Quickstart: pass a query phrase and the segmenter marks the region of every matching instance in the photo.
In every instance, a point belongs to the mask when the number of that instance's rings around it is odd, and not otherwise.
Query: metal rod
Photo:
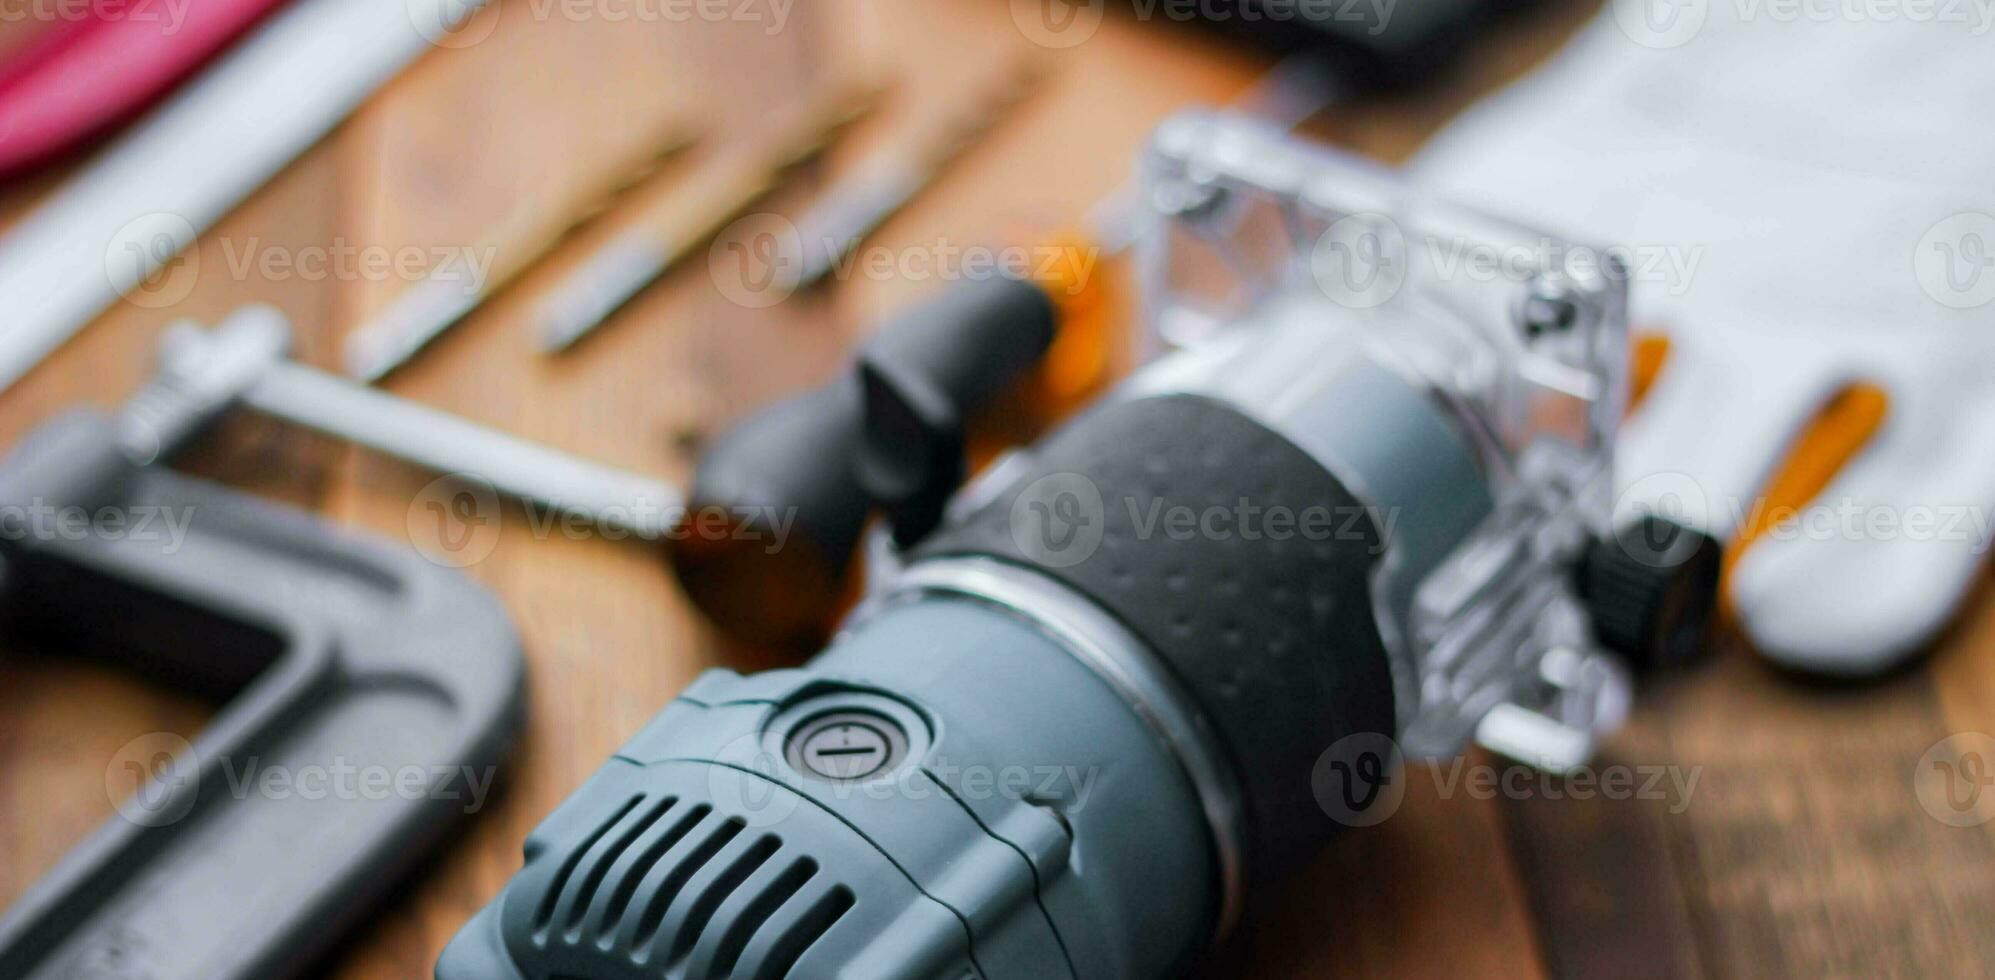
[[[684,497],[674,485],[591,462],[376,390],[332,374],[286,361],[274,365],[241,396],[248,407],[370,448],[440,473],[486,482],[498,492],[648,538],[662,538],[683,516]]]

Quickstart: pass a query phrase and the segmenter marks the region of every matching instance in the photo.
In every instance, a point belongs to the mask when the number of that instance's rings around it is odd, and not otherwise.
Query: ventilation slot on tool
[[[655,938],[670,905],[689,880],[745,828],[745,822],[735,817],[729,817],[707,832],[699,844],[671,867],[657,889],[648,898],[637,929],[634,950],[648,950]]]
[[[750,830],[747,820],[701,803],[640,795],[631,797],[564,855],[535,908],[534,945],[543,951],[607,957],[605,977],[752,977],[758,980],[785,980],[803,958],[857,903],[850,887],[828,877],[820,859],[788,848],[779,834]],[[564,974],[532,974],[556,980]]]
[[[543,896],[533,921],[536,945],[545,945],[548,929],[561,896],[566,892],[568,882],[583,859],[591,853],[605,836],[622,822],[643,800],[643,796],[633,796],[615,812],[613,817],[599,825],[580,845],[569,852]]]
[[[781,840],[772,833],[758,839],[717,875],[697,899],[675,938],[671,960],[675,964],[683,961],[704,933],[716,910],[781,848]]]
[[[676,846],[702,821],[711,813],[710,805],[700,804],[677,815],[647,843],[641,842],[641,853],[625,872],[614,882],[610,899],[598,931],[598,944],[606,949],[612,945],[614,936],[625,919],[633,896],[645,879],[671,849]]]
[[[731,974],[748,942],[779,908],[799,892],[818,870],[817,862],[809,858],[802,858],[792,863],[775,882],[754,898],[727,927],[714,957],[712,972],[719,977]]]
[[[601,892],[612,869],[646,831],[654,826],[676,803],[676,799],[669,798],[658,804],[642,810],[640,816],[614,822],[618,830],[591,850],[589,871],[563,901],[567,909],[564,938],[572,945],[580,940],[585,917],[596,896]]]
[[[855,894],[844,885],[838,885],[818,901],[793,924],[772,946],[763,962],[753,975],[756,980],[783,980],[788,977],[798,961],[809,948],[826,934],[855,904]]]

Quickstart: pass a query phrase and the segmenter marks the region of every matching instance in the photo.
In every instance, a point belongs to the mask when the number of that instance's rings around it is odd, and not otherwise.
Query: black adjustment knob
[[[922,539],[940,523],[950,496],[963,481],[966,465],[963,423],[954,400],[919,372],[868,356],[862,358],[858,367],[864,407],[864,437],[853,465],[858,484],[886,509],[898,545],[905,549]]]
[[[1703,654],[1706,636],[1717,606],[1722,566],[1722,547],[1714,538],[1664,518],[1649,516],[1624,526],[1610,537],[1594,540],[1578,569],[1578,589],[1589,605],[1598,639],[1607,647],[1626,656],[1640,670],[1665,669],[1687,665]]]
[[[837,609],[848,596],[847,574],[867,522],[876,508],[884,508],[903,547],[932,531],[964,474],[963,421],[1040,361],[1052,341],[1057,313],[1045,291],[1030,281],[1000,278],[964,283],[890,321],[863,346],[856,365],[822,386],[760,411],[714,442],[699,462],[690,496],[688,521],[719,509],[738,532],[718,537],[682,534],[671,551],[674,567],[690,598],[737,639],[796,646],[818,643]],[[787,539],[770,519],[791,521]]]
[[[885,325],[864,347],[859,358],[864,424],[854,471],[860,485],[886,512],[900,547],[911,547],[940,524],[946,503],[964,478],[964,424],[977,410],[1039,362],[1053,341],[1057,316],[1051,300],[1040,286],[1028,280],[999,277],[965,283]]]

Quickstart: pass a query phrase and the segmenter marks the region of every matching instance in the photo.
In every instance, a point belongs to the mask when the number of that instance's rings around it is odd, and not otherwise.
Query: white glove
[[[1945,626],[1982,567],[1995,511],[1995,131],[1987,107],[1995,86],[1995,43],[1981,5],[1784,5],[1746,0],[1663,0],[1646,20],[1643,0],[1615,0],[1550,67],[1463,117],[1433,142],[1411,169],[1432,188],[1453,199],[1630,251],[1634,324],[1671,331],[1671,353],[1653,391],[1627,427],[1619,458],[1623,508],[1670,513],[1725,539],[1752,521],[1766,481],[1825,402],[1857,380],[1880,386],[1890,399],[1882,425],[1804,510],[1755,539],[1728,576],[1728,597],[1747,636],[1767,657],[1796,668],[1846,676],[1878,673],[1918,650]],[[1865,20],[1888,6],[1895,20]]]

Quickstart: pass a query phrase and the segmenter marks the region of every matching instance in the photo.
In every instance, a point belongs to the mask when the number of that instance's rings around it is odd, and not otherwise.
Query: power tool
[[[702,675],[528,837],[523,868],[446,948],[438,980],[618,980],[665,977],[1142,978],[1174,976],[1343,828],[1366,824],[1395,786],[1402,759],[1455,755],[1473,740],[1552,771],[1578,767],[1625,713],[1635,671],[1688,662],[1710,622],[1719,558],[1713,542],[1652,516],[1615,520],[1614,441],[1627,402],[1626,271],[1611,249],[1591,248],[1424,196],[1399,175],[1234,116],[1189,113],[1161,127],[1140,166],[1149,363],[1035,445],[1007,454],[960,487],[961,412],[976,360],[897,333],[861,352],[852,380],[860,429],[796,454],[820,468],[831,454],[883,513],[867,536],[868,591],[825,650],[801,669]],[[1025,304],[1012,319],[983,317],[1000,352],[1043,348],[1046,323]]]

